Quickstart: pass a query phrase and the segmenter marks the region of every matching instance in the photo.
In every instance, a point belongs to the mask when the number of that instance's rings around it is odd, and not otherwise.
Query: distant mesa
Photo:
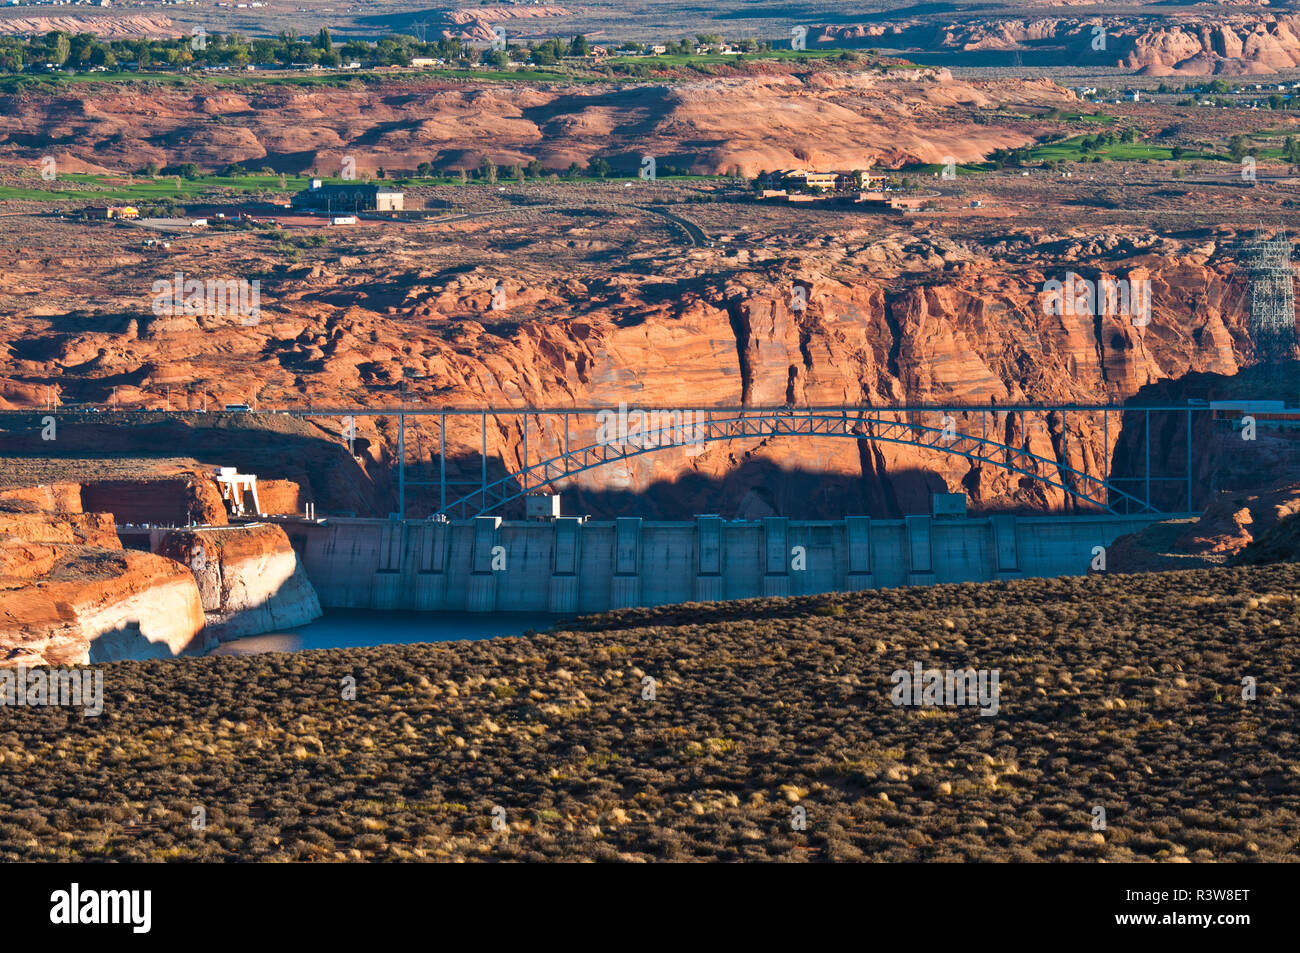
[[[47,16],[0,18],[0,35],[15,36],[40,35],[55,31],[62,31],[70,34],[91,33],[102,39],[134,39],[138,38],[159,39],[176,38],[187,34],[168,17],[155,15],[114,14],[79,17],[69,16]]]
[[[1300,66],[1300,15],[1257,15],[1229,12],[1194,15],[1179,13],[1176,18],[1150,14],[1107,18],[1105,45],[1100,48],[1094,43],[1097,18],[985,18],[954,22],[917,21],[819,26],[809,37],[810,47],[845,43],[942,54],[975,56],[999,51],[1022,54],[1024,66],[1073,64],[1117,66],[1149,75],[1265,75]]]

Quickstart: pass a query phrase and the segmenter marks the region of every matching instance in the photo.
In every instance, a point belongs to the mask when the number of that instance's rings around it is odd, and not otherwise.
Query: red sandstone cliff
[[[318,599],[282,527],[266,524],[235,528],[179,530],[167,534],[157,552],[188,567],[197,581],[206,617],[208,635],[222,641],[306,624],[322,615]]]
[[[616,295],[593,295],[582,285],[529,281],[518,309],[545,317],[523,321],[514,337],[504,341],[474,321],[482,279],[461,277],[438,287],[416,286],[397,307],[421,321],[444,317],[458,322],[454,340],[429,342],[416,366],[430,383],[462,404],[607,405],[623,400],[644,409],[716,404],[1065,403],[1122,402],[1153,382],[1199,371],[1233,375],[1249,355],[1240,282],[1230,263],[1208,261],[1205,250],[1185,250],[1168,241],[1139,248],[1113,243],[1117,264],[1101,272],[1152,281],[1151,324],[1137,327],[1128,317],[1045,314],[1040,295],[1045,281],[1070,268],[1097,274],[1077,262],[1101,250],[1062,242],[1033,250],[1015,266],[987,261],[975,247],[911,240],[906,244],[876,242],[816,271],[810,264],[785,275],[738,272],[727,283],[681,282],[679,295],[636,306],[637,321],[619,321]],[[976,507],[1065,508],[1063,492],[991,466],[976,471],[965,459],[902,446],[875,444],[860,456],[856,442],[789,438],[710,444],[698,455],[668,449],[578,477],[572,485],[590,494],[613,487],[634,491],[697,479],[728,483],[723,511],[751,515],[802,508],[827,474],[862,474],[868,505],[876,515],[927,511],[929,489],[965,490]],[[991,432],[1046,459],[1097,473],[1120,437],[1112,425],[1107,447],[1100,415],[1045,419],[1003,413],[989,420]],[[518,467],[523,461],[522,428],[505,417],[489,429],[488,454]],[[554,452],[563,438],[557,421],[542,419],[531,434],[530,461]],[[823,502],[827,515],[863,504],[850,482]],[[473,460],[478,430],[466,424],[449,431],[449,444]],[[372,324],[357,314],[348,324],[357,343],[352,361],[378,357],[363,341]],[[789,289],[796,280],[809,291],[802,313],[791,306]],[[807,471],[809,480],[787,479],[782,471]],[[982,423],[974,416],[956,422],[962,430]],[[925,273],[925,283],[905,281],[912,270]],[[580,305],[582,318],[555,320]],[[572,439],[594,439],[594,433],[577,431]],[[779,496],[762,502],[764,486]]]
[[[182,566],[158,556],[122,549],[101,514],[79,520],[38,511],[33,504],[10,500],[0,505],[0,665],[33,664],[67,665],[127,658],[165,657],[209,647],[203,636],[203,615],[193,578]]]
[[[96,374],[135,379],[163,361],[185,365],[195,382],[230,395],[259,389],[269,403],[391,406],[398,381],[416,405],[551,406],[629,405],[650,410],[720,404],[1097,403],[1124,401],[1157,382],[1198,372],[1233,375],[1251,358],[1244,277],[1229,247],[1231,232],[1172,237],[1017,229],[996,241],[951,238],[939,228],[881,226],[879,234],[766,253],[759,240],[733,250],[700,249],[688,257],[660,256],[649,270],[608,258],[560,275],[544,252],[499,259],[491,267],[442,271],[418,244],[389,246],[363,263],[323,261],[296,269],[273,287],[280,318],[274,327],[177,329],[136,337],[107,326],[67,334],[38,313],[17,315],[41,353],[16,352],[6,366],[15,379],[83,366],[87,352],[103,352]],[[931,490],[967,491],[975,508],[1063,509],[1069,504],[1061,491],[998,468],[976,469],[961,458],[895,445],[786,438],[710,444],[698,455],[670,449],[577,476],[566,488],[580,512],[678,518],[700,511],[755,516],[774,511],[794,516],[926,512]],[[357,462],[342,449],[341,420],[287,421],[273,434],[274,417],[206,428],[218,448],[266,438],[255,456],[237,451],[261,477],[288,476],[311,489],[323,512],[383,507],[398,440],[395,418],[358,418]],[[1030,418],[1002,413],[988,421],[993,432],[1055,464],[1098,473],[1121,437],[1098,417]],[[1042,302],[1043,284],[1071,272],[1151,282],[1151,321],[1143,327],[1120,315],[1048,314]],[[172,420],[132,435],[84,423],[63,431],[95,446],[192,446],[198,426]],[[477,478],[480,438],[476,420],[453,419],[446,435],[454,479]],[[524,435],[516,417],[489,421],[489,472],[522,465]],[[426,464],[439,442],[436,421],[408,420],[407,460]],[[555,453],[562,439],[562,420],[530,420],[529,461]],[[40,437],[30,435],[8,443],[39,454]],[[798,312],[790,300],[795,283],[807,292],[807,308]],[[502,281],[506,308],[492,312],[493,287]],[[592,420],[570,436],[594,441]],[[652,488],[664,491],[656,501],[629,497]],[[266,500],[287,511],[276,490]],[[124,400],[144,394],[121,387]],[[958,429],[984,425],[968,417]]]
[[[75,664],[130,658],[162,657],[211,649],[217,641],[304,624],[321,615],[318,600],[282,528],[268,524],[229,528],[214,484],[195,474],[173,479],[117,481],[86,485],[67,483],[0,490],[0,664]],[[217,529],[174,531],[162,539],[158,554],[123,549],[114,527],[125,520],[111,512],[84,512],[84,502],[106,503],[144,523],[164,523],[195,514],[194,505],[214,498]],[[269,506],[273,509],[297,502],[297,486],[287,481],[271,481]]]

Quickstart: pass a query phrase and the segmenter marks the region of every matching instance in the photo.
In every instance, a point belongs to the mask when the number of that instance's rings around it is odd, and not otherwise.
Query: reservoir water
[[[243,655],[304,650],[485,639],[510,635],[523,635],[527,630],[543,631],[551,627],[561,616],[541,613],[469,613],[327,609],[321,618],[306,625],[222,643],[208,654],[217,655]]]

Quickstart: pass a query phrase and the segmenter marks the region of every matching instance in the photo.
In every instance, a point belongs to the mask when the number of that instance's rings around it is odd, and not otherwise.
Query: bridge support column
[[[933,569],[932,542],[932,518],[928,516],[905,516],[905,523],[909,554],[909,562],[908,585],[932,584],[937,580]]]
[[[496,609],[497,572],[493,568],[494,557],[493,552],[497,545],[497,532],[502,519],[494,516],[480,516],[473,519],[473,539],[472,566],[467,597],[467,610],[475,612],[490,612]]]
[[[763,596],[787,596],[791,595],[790,552],[788,541],[788,533],[789,519],[782,517],[766,517],[763,521],[765,552],[765,573],[763,581]]]
[[[993,536],[993,547],[996,559],[995,579],[1007,579],[1020,578],[1022,574],[1019,569],[1018,560],[1018,549],[1016,533],[1016,516],[1007,514],[990,516],[990,524]]]
[[[641,517],[620,517],[615,519],[614,570],[611,582],[610,607],[615,609],[633,607],[641,604],[640,571],[640,553]]]
[[[717,601],[723,599],[725,590],[724,580],[721,574],[722,552],[722,518],[713,516],[704,516],[696,518],[697,536],[697,573],[695,581],[695,601]]]
[[[865,516],[853,516],[845,518],[847,560],[848,566],[845,585],[845,591],[856,591],[875,588],[872,564],[870,529],[870,518]]]
[[[579,580],[581,535],[583,522],[581,518],[571,517],[562,517],[554,520],[553,571],[550,581],[548,611],[555,613],[572,613],[577,611],[579,603]]]

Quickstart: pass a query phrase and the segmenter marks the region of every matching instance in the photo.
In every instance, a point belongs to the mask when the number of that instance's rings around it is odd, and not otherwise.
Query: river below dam
[[[561,616],[542,613],[473,613],[326,609],[322,617],[306,625],[225,642],[207,654],[214,655],[249,655],[270,652],[289,652],[313,649],[325,649],[485,639],[513,635],[524,635],[528,630],[543,631],[551,627]]]

